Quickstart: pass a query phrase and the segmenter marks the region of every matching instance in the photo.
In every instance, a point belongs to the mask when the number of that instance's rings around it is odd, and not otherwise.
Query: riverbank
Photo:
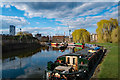
[[[113,79],[118,79],[118,44],[116,43],[93,43],[96,44],[103,46],[107,49],[107,53],[105,55],[102,62],[99,64],[95,71],[93,76],[91,77],[94,78],[100,78],[98,79],[102,78]]]
[[[37,52],[41,52],[43,50],[47,50],[48,52],[49,48],[48,46],[43,46],[41,47],[35,48],[33,47],[25,49],[19,50],[15,50],[7,52],[5,52],[2,54],[2,58],[4,61],[4,59],[17,57],[20,58],[29,57],[37,53]]]
[[[16,50],[29,49],[38,48],[42,46],[41,44],[37,43],[16,43],[12,44],[14,43],[10,44],[11,43],[4,45],[2,45],[2,53],[10,51]]]

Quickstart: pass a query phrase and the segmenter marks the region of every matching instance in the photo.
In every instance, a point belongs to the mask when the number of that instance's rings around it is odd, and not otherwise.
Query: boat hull
[[[60,44],[56,43],[51,43],[51,45],[59,46],[58,45]]]
[[[74,46],[76,44],[72,43],[68,43],[68,46]]]

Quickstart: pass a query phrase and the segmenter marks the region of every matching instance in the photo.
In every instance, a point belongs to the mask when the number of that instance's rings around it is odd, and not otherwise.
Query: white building
[[[96,34],[91,34],[90,36],[90,40],[93,41],[97,41],[98,35]]]

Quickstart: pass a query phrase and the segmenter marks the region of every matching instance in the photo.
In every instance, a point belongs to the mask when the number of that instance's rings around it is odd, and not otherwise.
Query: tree
[[[106,20],[104,19],[98,22],[97,24],[98,28],[97,27],[96,31],[98,35],[98,42],[111,42],[112,40],[111,41],[111,36],[112,30],[118,27],[118,23],[117,19],[113,19],[111,18],[110,20]]]
[[[26,32],[19,32],[18,31],[17,36],[23,36],[28,37],[32,37],[34,36],[30,33]]]
[[[120,28],[119,27],[117,28],[112,31],[111,38],[113,43],[117,43],[119,41],[120,43],[120,37],[118,37],[119,35]]]
[[[17,36],[21,36],[24,35],[23,32],[19,32],[18,31]]]
[[[73,34],[72,32],[73,40],[76,44],[78,42],[83,43],[91,41],[90,40],[90,33],[85,29],[76,29],[78,30],[74,30]]]
[[[17,36],[19,36],[20,43],[21,42],[30,42],[28,41],[32,42],[33,38],[33,35],[31,33],[25,32],[19,32],[18,31]]]

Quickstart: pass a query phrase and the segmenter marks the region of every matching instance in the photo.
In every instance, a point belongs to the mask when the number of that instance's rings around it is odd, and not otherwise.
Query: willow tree
[[[113,43],[117,43],[119,41],[120,43],[120,39],[119,34],[120,28],[119,27],[117,28],[112,31],[111,38]]]
[[[74,30],[73,34],[72,32],[73,40],[76,44],[78,42],[83,43],[91,41],[90,40],[90,33],[85,29],[76,29],[78,30]]]
[[[98,35],[98,42],[111,42],[112,40],[111,41],[111,36],[112,30],[118,27],[118,23],[117,19],[112,19],[112,18],[109,20],[105,20],[105,19],[98,22],[97,24],[98,28],[97,27],[96,31]]]

